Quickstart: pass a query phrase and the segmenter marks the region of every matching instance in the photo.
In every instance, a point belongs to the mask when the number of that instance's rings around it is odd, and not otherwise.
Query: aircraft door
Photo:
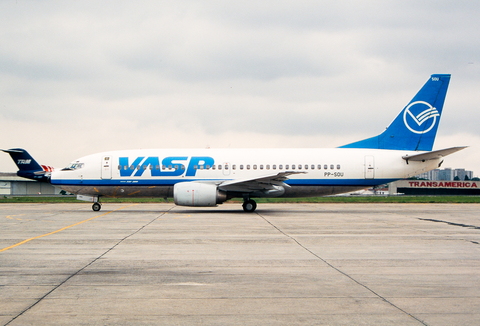
[[[374,179],[375,175],[375,171],[374,156],[368,155],[366,156],[365,157],[365,166],[364,164],[365,169],[364,174],[365,172],[365,179]]]
[[[104,156],[102,157],[101,168],[101,178],[104,179],[112,179],[111,156]]]
[[[227,163],[223,163],[223,174],[226,176],[230,175],[231,166],[230,163],[226,162]]]

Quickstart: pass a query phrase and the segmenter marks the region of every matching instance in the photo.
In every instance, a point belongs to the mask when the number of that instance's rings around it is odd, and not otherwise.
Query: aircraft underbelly
[[[173,197],[173,186],[130,186],[126,187],[114,186],[80,186],[72,185],[68,186],[64,185],[62,189],[70,193],[91,196],[102,196],[116,198],[152,197]],[[293,186],[293,187],[285,189],[285,193],[281,197],[304,197],[325,196],[339,194],[364,189],[366,186]]]
[[[173,186],[132,186],[124,187],[116,186],[118,187],[108,186],[62,186],[61,188],[66,191],[74,194],[78,194],[92,196],[102,196],[116,198],[151,197],[173,197]]]

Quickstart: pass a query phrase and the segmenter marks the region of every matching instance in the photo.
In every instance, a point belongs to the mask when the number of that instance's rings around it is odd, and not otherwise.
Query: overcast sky
[[[378,134],[383,131],[433,73],[451,73],[452,77],[434,149],[469,144],[468,149],[448,157],[442,167],[465,168],[480,176],[480,2],[475,1],[220,1],[49,1],[4,0],[0,2],[0,148],[25,148],[42,164],[62,167],[80,156],[110,150],[143,148],[334,147]],[[0,172],[17,170],[7,154],[0,154]]]

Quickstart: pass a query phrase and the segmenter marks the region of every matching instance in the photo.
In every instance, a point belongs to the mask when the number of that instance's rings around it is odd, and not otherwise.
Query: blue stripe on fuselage
[[[185,179],[147,179],[111,180],[90,180],[86,179],[82,180],[78,179],[52,180],[51,184],[60,186],[64,185],[75,186],[144,186],[172,186],[180,182],[219,182],[233,180],[231,179]],[[284,182],[291,186],[367,186],[365,187],[376,185],[384,184],[392,182],[398,179],[290,179]]]

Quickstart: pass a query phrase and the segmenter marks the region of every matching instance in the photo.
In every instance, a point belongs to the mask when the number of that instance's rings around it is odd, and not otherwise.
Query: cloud
[[[77,157],[94,152],[114,149],[148,147],[286,147],[331,147],[379,134],[408,102],[432,73],[452,73],[452,79],[438,136],[474,142],[480,134],[476,121],[480,120],[476,94],[480,86],[480,42],[478,38],[480,6],[474,2],[358,1],[329,2],[325,1],[241,2],[210,1],[206,2],[130,1],[34,2],[19,0],[0,2],[0,131],[1,147],[22,147],[40,152],[43,159],[61,165]],[[480,172],[479,157],[471,153],[466,167]],[[12,170],[8,157],[0,162]]]

